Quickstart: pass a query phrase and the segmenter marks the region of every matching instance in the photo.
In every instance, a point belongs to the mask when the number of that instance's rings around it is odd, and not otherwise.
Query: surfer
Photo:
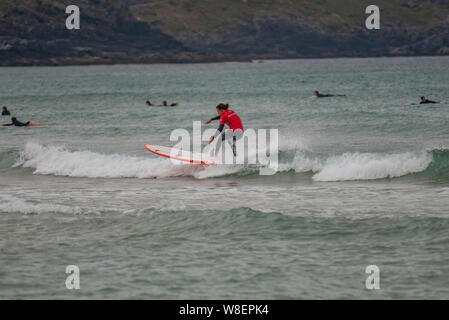
[[[2,109],[2,116],[10,116],[10,113],[6,106],[3,106]]]
[[[225,139],[231,146],[235,158],[236,154],[236,141],[242,138],[243,134],[243,128],[241,120],[239,116],[233,110],[229,110],[229,104],[220,103],[216,108],[218,116],[210,119],[205,122],[205,124],[209,124],[214,120],[220,120],[219,126],[215,134],[210,138],[209,144],[213,142],[216,137],[221,134],[221,143],[217,143],[214,154],[216,157]],[[226,123],[229,127],[229,130],[225,130],[225,132],[222,132]]]
[[[167,107],[170,106],[170,107],[179,106],[179,102],[176,101],[172,102],[169,106],[166,100],[165,100],[163,101],[161,106]]]
[[[347,96],[345,95],[340,95],[326,94],[322,94],[317,91],[314,91],[314,95],[319,98],[326,97],[343,96]]]
[[[5,124],[2,126],[12,126],[23,127],[28,126],[32,123],[29,121],[25,123],[23,123],[17,120],[16,117],[12,117],[11,119],[11,123],[9,124]]]
[[[146,102],[147,107],[148,106],[152,106],[153,105],[148,99]]]
[[[422,95],[420,104],[429,104],[429,103],[431,104],[440,103],[438,100],[438,102],[426,99],[424,95],[423,97]]]

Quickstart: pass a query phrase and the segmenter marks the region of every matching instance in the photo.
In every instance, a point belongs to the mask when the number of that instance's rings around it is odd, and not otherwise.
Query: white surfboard
[[[214,165],[219,164],[219,160],[214,157],[207,154],[188,151],[170,147],[155,145],[151,144],[147,144],[143,146],[149,151],[158,155],[169,158],[181,161],[188,162],[195,164],[210,165]]]

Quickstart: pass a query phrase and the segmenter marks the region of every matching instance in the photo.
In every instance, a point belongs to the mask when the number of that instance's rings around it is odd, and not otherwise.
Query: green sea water
[[[0,68],[0,105],[6,105],[18,120],[49,124],[33,128],[0,127],[0,299],[449,299],[449,57],[400,58],[293,60],[276,60],[255,63],[181,64]],[[149,143],[171,146],[170,133],[178,127],[192,132],[192,121],[204,121],[216,115],[215,104],[226,101],[241,116],[245,129],[279,129],[279,172],[270,176],[260,176],[257,166],[239,165],[218,166],[180,165],[148,152],[142,145]],[[67,290],[65,282],[67,265],[77,265],[80,270],[80,290]],[[374,264],[380,269],[380,290],[366,289],[366,268]],[[181,102],[179,107],[146,107],[146,99],[157,105],[163,100]],[[324,98],[313,97],[313,90],[347,96]],[[442,104],[417,105],[421,94]],[[1,123],[9,123],[9,117],[2,117]],[[202,129],[217,127],[216,123]]]

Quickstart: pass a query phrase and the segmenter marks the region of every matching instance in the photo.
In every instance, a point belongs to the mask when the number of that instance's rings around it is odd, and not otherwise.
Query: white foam
[[[336,181],[359,180],[366,180],[401,177],[409,174],[423,171],[428,167],[432,160],[432,153],[424,152],[418,154],[406,152],[408,153],[392,154],[354,153],[346,153],[342,155],[329,158],[321,169],[313,176],[313,180],[318,181]]]
[[[192,176],[199,178],[222,175],[235,172],[235,168],[214,168],[208,168],[207,173],[203,176],[199,173],[204,170],[203,166],[180,162],[175,163],[169,159],[161,158],[153,158],[150,154],[146,157],[129,156],[117,154],[103,154],[90,151],[70,151],[65,148],[58,146],[46,146],[36,143],[28,142],[19,159],[14,166],[22,166],[26,168],[34,168],[34,174],[96,178],[159,178],[177,176]]]
[[[207,167],[185,163],[175,164],[168,159],[162,158],[129,156],[117,154],[103,154],[90,151],[70,151],[60,146],[45,146],[35,143],[27,143],[19,161],[14,165],[35,169],[34,174],[40,174],[95,178],[158,178],[178,176],[191,176],[198,179],[202,179],[232,174],[257,172],[258,166],[238,165],[220,165]],[[375,153],[347,153],[327,158],[298,149],[293,160],[279,164],[279,171],[314,172],[313,180],[322,181],[370,180],[374,179],[393,178],[423,171],[432,163],[432,153],[424,151],[420,153],[379,154]]]
[[[10,196],[1,197],[0,206],[0,212],[6,212],[4,213],[13,212],[17,212],[25,214],[31,214],[50,213],[54,212],[70,214],[82,214],[83,210],[78,207],[73,207],[51,203],[35,203],[14,197]]]
[[[221,176],[225,175],[234,174],[244,170],[244,166],[242,165],[217,165],[215,166],[211,166],[207,167],[203,170],[199,171],[194,174],[194,177],[199,179],[203,179]]]

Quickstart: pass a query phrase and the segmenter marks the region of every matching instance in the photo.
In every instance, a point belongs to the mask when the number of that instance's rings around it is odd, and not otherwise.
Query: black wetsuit
[[[237,156],[236,143],[237,139],[239,139],[242,137],[241,136],[237,138],[237,136],[232,136],[232,150],[234,157]],[[220,124],[217,130],[218,134],[216,133],[214,136],[215,136],[221,133],[222,133],[223,130],[225,125],[224,124]],[[226,139],[226,132],[222,134],[221,135],[222,142],[223,144]],[[220,120],[221,116],[219,115],[215,117],[210,119],[210,120],[214,121],[215,120]],[[215,151],[215,155],[216,157],[220,148],[221,144],[219,145],[217,145],[217,147]],[[240,132],[240,130],[236,130],[238,131],[233,131],[236,132]]]
[[[29,121],[25,123],[19,122],[21,121],[16,120],[15,122],[8,124],[2,125],[5,126],[11,126],[24,127],[29,125],[30,123],[30,121]]]
[[[8,111],[2,111],[2,116],[10,116],[10,112]]]
[[[217,130],[217,131],[221,133],[223,131],[224,127],[224,125],[219,125],[219,126]],[[216,120],[220,120],[221,116],[219,115],[213,118],[211,118],[212,121]],[[224,134],[223,136],[222,134],[222,140],[226,139],[225,138]]]
[[[429,103],[433,104],[437,103],[437,102],[426,99],[425,101],[421,101],[420,104],[429,104]]]
[[[324,94],[318,93],[317,97],[319,98],[323,97],[327,97],[342,96],[347,96],[345,95],[338,95],[328,94]]]

